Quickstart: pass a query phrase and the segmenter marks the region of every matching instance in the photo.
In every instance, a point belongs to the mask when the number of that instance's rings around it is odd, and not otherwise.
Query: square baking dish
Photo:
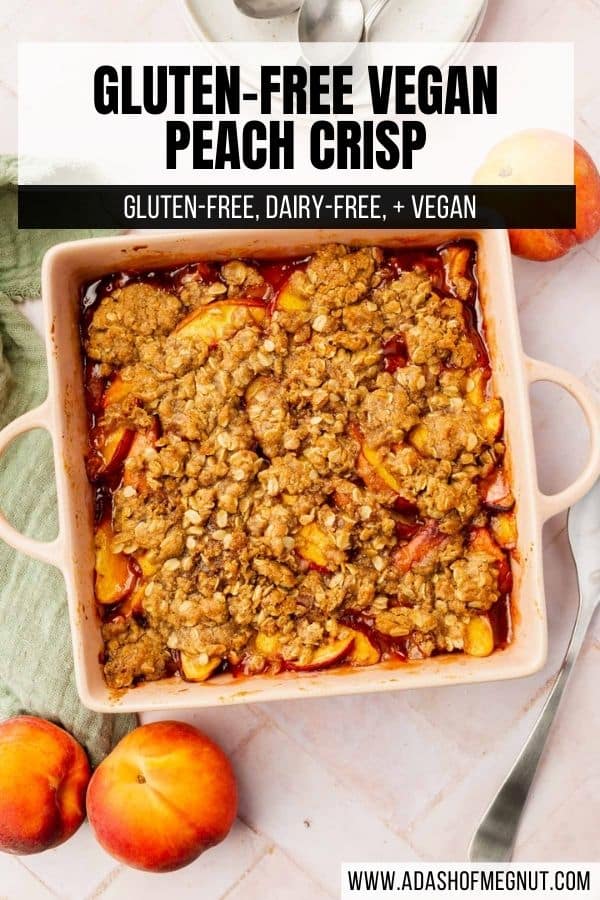
[[[94,710],[113,712],[214,706],[300,697],[325,696],[515,678],[536,672],[546,660],[547,633],[541,554],[541,529],[545,520],[571,505],[590,488],[600,473],[600,412],[586,388],[569,373],[525,356],[521,347],[508,238],[504,231],[310,230],[221,230],[100,238],[57,245],[46,254],[41,272],[50,388],[46,402],[0,431],[0,454],[17,435],[36,427],[47,428],[53,441],[59,512],[59,537],[45,544],[19,534],[4,518],[0,518],[0,537],[16,549],[60,568],[66,583],[78,691],[84,704]],[[338,242],[354,246],[408,247],[435,246],[457,238],[475,240],[478,254],[477,275],[495,393],[503,399],[505,408],[505,438],[516,503],[518,543],[513,562],[513,642],[485,659],[462,654],[441,656],[415,662],[383,661],[376,666],[236,677],[225,673],[198,685],[176,677],[142,684],[117,693],[106,686],[99,660],[102,644],[93,588],[94,555],[92,493],[84,465],[87,435],[79,325],[81,284],[115,271],[169,267],[202,260],[226,260],[232,258],[274,259],[304,256],[325,243]],[[591,440],[587,464],[575,482],[559,493],[549,497],[538,490],[529,401],[529,385],[536,381],[552,381],[567,390],[579,403],[589,424]]]

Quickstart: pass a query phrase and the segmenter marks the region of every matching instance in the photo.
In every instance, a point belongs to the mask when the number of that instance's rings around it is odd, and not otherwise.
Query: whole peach
[[[56,846],[67,840],[80,826],[85,817],[85,793],[90,777],[90,766],[84,750],[74,738],[61,728],[43,719],[30,716],[18,716],[0,723],[0,850],[18,854],[36,853]]]
[[[107,852],[123,863],[146,871],[165,872],[183,867],[226,837],[235,819],[237,807],[237,786],[229,760],[218,746],[194,727],[178,721],[164,721],[141,726],[126,736],[96,770],[90,782],[87,795],[87,810],[90,824],[99,842]]]
[[[576,225],[574,229],[509,229],[509,237],[513,253],[531,260],[550,260],[562,256],[575,246],[593,237],[600,228],[600,174],[593,160],[583,147],[566,135],[542,129],[533,129],[517,133],[502,141],[492,149],[474,178],[476,184],[535,185],[575,183],[576,192]]]

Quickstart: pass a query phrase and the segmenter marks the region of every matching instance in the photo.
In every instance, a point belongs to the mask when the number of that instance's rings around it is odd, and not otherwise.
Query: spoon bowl
[[[361,0],[304,0],[298,19],[298,35],[301,45],[317,42],[341,42],[349,44],[355,44],[361,41],[364,29],[365,17]]]
[[[300,6],[300,0],[234,0],[235,7],[243,14],[251,18],[262,19],[266,19],[277,18],[292,14],[298,10]]]

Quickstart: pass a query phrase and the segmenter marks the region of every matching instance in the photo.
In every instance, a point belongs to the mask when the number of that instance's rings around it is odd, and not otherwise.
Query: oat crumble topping
[[[185,266],[175,272],[114,276],[87,289],[83,322],[87,396],[91,423],[88,471],[97,493],[96,598],[103,617],[104,669],[108,684],[118,689],[175,673],[198,682],[227,669],[245,674],[322,668],[333,664],[368,665],[393,656],[413,660],[455,650],[485,656],[508,639],[506,614],[511,590],[510,550],[516,541],[512,497],[504,470],[502,400],[489,394],[489,359],[476,325],[475,247],[466,241],[435,250],[392,253],[375,247],[326,246],[303,261],[281,265],[239,261]]]

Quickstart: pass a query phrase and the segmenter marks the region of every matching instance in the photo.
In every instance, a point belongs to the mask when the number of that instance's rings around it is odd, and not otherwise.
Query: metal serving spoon
[[[301,44],[316,42],[343,42],[349,44],[355,44],[369,40],[369,32],[375,20],[390,0],[377,0],[365,13],[360,0],[304,0],[298,19],[298,37]]]
[[[576,565],[580,596],[578,612],[564,660],[542,711],[524,747],[499,791],[482,819],[469,848],[469,859],[474,862],[490,861],[501,862],[511,860],[519,824],[540,759],[567,683],[582,646],[587,631],[600,601],[600,480],[593,489],[570,510],[568,518],[568,534],[571,548]]]
[[[252,18],[265,19],[277,18],[291,14],[297,11],[300,6],[300,0],[234,0],[234,3],[238,10],[245,15]]]

